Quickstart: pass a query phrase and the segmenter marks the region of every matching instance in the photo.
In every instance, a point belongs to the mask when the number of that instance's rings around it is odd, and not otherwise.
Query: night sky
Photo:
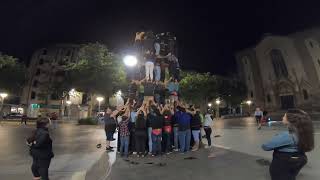
[[[7,2],[1,1],[0,6],[0,51],[17,57],[28,63],[31,54],[35,49],[58,43],[81,43],[98,41],[105,44],[113,50],[118,52],[132,46],[135,32],[142,26],[151,29],[155,32],[170,31],[175,33],[178,39],[179,47],[179,58],[183,68],[203,72],[211,72],[215,74],[227,75],[234,74],[236,70],[234,55],[236,51],[253,45],[259,41],[264,33],[285,34],[320,25],[320,2],[315,1],[273,0],[261,0],[207,1],[173,1],[160,0],[138,1],[131,0],[129,3],[121,0],[114,1],[108,0],[11,0]]]

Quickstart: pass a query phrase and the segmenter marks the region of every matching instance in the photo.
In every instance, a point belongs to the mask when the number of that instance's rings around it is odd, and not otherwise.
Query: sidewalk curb
[[[74,180],[106,180],[109,174],[110,174],[111,168],[110,164],[108,160],[108,155],[105,151],[97,161],[96,161],[92,167],[88,170],[86,172],[82,179],[71,179]]]

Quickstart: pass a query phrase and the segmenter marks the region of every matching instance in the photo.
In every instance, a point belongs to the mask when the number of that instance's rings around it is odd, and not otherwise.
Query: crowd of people
[[[179,151],[183,153],[190,151],[198,151],[202,137],[200,129],[204,127],[205,137],[207,138],[208,148],[211,147],[212,119],[210,113],[203,116],[198,108],[177,103],[177,101],[172,104],[159,104],[152,100],[146,101],[140,106],[136,102],[129,99],[125,105],[120,107],[112,111],[110,107],[106,110],[104,120],[107,140],[106,147],[107,152],[116,150],[110,146],[110,141],[116,140],[113,136],[118,126],[119,134],[119,151],[121,155],[127,157],[131,151],[131,153],[137,153],[137,156],[142,157],[148,154],[155,156],[165,153],[169,154],[173,151]]]

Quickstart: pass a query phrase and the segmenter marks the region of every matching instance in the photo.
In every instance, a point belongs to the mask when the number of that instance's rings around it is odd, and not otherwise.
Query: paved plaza
[[[183,155],[176,153],[154,158],[150,157],[144,158],[139,158],[132,156],[128,159],[122,159],[114,152],[106,154],[104,150],[104,133],[102,127],[92,126],[79,126],[75,124],[60,124],[58,129],[50,131],[53,138],[55,155],[50,168],[50,175],[52,180],[104,180],[107,175],[108,180],[175,179],[206,179],[210,178],[220,180],[237,180],[241,179],[258,180],[269,180],[267,161],[271,161],[272,153],[263,151],[260,147],[262,143],[270,138],[276,133],[286,129],[279,123],[274,123],[263,127],[262,130],[257,130],[253,119],[249,118],[242,119],[216,120],[214,124],[214,130],[213,139],[215,147],[211,149],[202,149],[197,152],[191,152]],[[28,153],[28,149],[24,141],[25,137],[31,132],[33,125],[26,126],[13,123],[4,123],[0,128],[0,169],[0,179],[11,180],[31,179],[32,175],[30,170],[31,158]],[[316,140],[316,147],[314,151],[308,155],[309,161],[300,174],[297,180],[314,180],[320,178],[320,159],[316,154],[320,154],[319,147],[319,140],[320,138],[318,122],[315,122],[316,128],[315,134]],[[97,143],[102,143],[103,147],[99,149],[95,148]],[[111,146],[116,146],[115,141]]]

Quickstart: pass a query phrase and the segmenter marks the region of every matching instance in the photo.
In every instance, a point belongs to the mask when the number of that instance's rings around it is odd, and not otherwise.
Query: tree
[[[203,109],[204,109],[209,101],[217,95],[217,88],[216,77],[211,75],[208,73],[185,72],[184,72],[182,74],[183,79],[180,82],[180,90],[182,99],[188,102],[198,105]]]
[[[12,95],[16,95],[17,96],[21,95],[24,84],[25,85],[27,78],[26,73],[27,75],[26,67],[24,63],[20,63],[17,58],[7,55],[5,55],[0,52],[0,85],[1,91],[6,91]]]
[[[200,106],[203,111],[206,107],[207,103],[218,98],[226,102],[226,104],[230,106],[234,106],[238,105],[245,99],[246,93],[246,89],[245,85],[236,79],[232,79],[214,75],[210,75],[210,73],[183,72],[182,75],[183,78],[180,82],[180,86],[181,98],[186,101]]]
[[[98,43],[90,43],[82,46],[79,52],[78,57],[78,61],[71,63],[67,66],[67,76],[75,89],[87,93],[89,100],[89,117],[91,114],[92,108],[94,100],[92,98],[94,94],[100,94],[109,97],[120,87],[125,83],[125,71],[120,57],[110,52],[106,46],[102,44]]]

